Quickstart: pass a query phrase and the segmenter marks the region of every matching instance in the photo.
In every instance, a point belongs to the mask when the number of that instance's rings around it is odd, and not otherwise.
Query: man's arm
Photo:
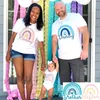
[[[83,26],[85,27],[80,27],[79,30],[81,34],[82,32],[83,38],[83,49],[81,53],[81,59],[86,59],[88,56],[88,52],[89,40],[89,34],[87,26]]]
[[[54,35],[52,37],[52,50],[53,60],[56,64],[57,60],[56,55],[57,43],[57,37],[58,36]]]

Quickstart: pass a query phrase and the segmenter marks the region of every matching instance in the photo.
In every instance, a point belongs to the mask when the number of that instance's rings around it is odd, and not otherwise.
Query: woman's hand
[[[41,71],[45,71],[46,67],[45,63],[44,65],[43,63],[41,66]]]
[[[6,58],[6,62],[9,62],[11,57],[10,52],[11,51],[7,51]]]
[[[45,71],[45,67],[41,67],[41,71]]]

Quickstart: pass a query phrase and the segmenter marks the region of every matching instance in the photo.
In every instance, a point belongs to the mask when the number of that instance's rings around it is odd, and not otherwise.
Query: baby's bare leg
[[[48,90],[48,100],[51,100],[52,98],[53,92],[53,88],[52,88]]]
[[[39,100],[42,100],[46,92],[46,89],[43,85],[41,91],[39,98]]]

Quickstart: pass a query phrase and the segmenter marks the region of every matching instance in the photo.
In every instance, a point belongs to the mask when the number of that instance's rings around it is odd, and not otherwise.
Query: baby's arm
[[[45,71],[42,71],[43,76],[47,75],[45,73]]]
[[[59,65],[57,61],[56,63],[56,70],[58,73],[59,69]]]

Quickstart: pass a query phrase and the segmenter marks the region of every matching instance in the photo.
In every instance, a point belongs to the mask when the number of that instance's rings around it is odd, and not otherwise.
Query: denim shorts
[[[14,50],[11,50],[11,58],[14,58],[21,57],[25,60],[33,60],[34,61],[36,57],[35,58],[35,54],[26,54],[18,52]]]

